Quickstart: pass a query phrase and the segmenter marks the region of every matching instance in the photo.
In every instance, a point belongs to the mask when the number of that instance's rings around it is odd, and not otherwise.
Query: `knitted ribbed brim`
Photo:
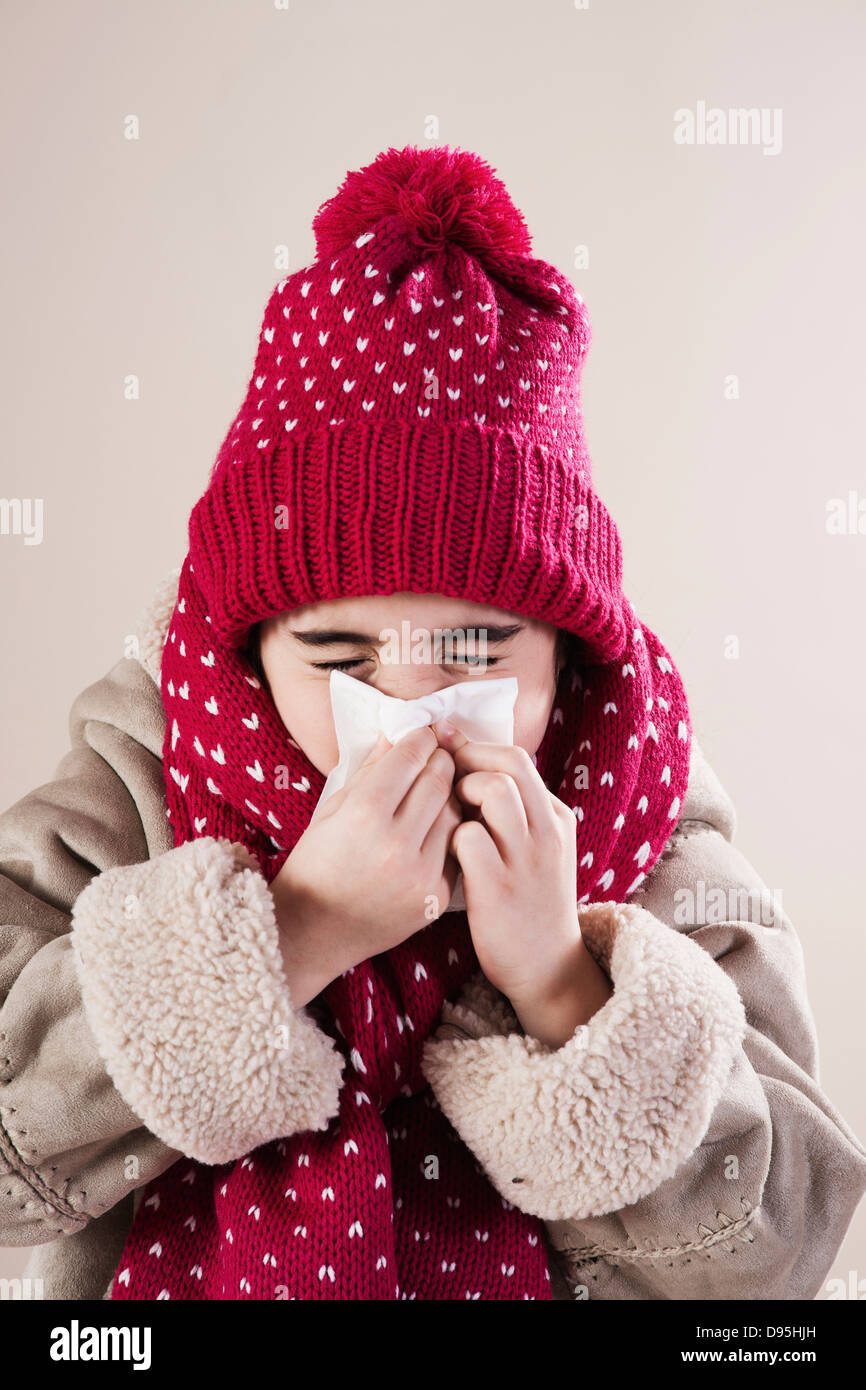
[[[193,511],[190,524],[190,554],[198,581],[208,595],[215,636],[239,646],[252,623],[305,603],[405,591],[441,594],[515,611],[577,633],[598,661],[619,657],[626,638],[621,589],[621,545],[615,525],[591,486],[535,442],[470,424],[412,423],[396,420],[373,425],[357,423],[284,435],[272,452],[244,457],[222,472]]]

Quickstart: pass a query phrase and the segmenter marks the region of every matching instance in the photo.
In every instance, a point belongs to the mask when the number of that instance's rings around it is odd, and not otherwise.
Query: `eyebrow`
[[[289,627],[288,631],[297,641],[312,647],[322,647],[338,645],[355,645],[380,646],[385,639],[380,639],[373,635],[349,630],[331,629],[314,629],[303,631],[295,630]],[[468,624],[461,628],[455,624],[443,631],[484,631],[487,644],[500,644],[524,629],[524,624],[516,623],[508,625],[482,625]]]

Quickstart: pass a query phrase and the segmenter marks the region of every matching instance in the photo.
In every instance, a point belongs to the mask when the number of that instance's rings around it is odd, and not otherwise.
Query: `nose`
[[[380,666],[374,681],[375,687],[383,694],[390,697],[408,701],[424,697],[443,689],[454,683],[454,679],[449,677],[438,667],[423,663],[393,663]]]

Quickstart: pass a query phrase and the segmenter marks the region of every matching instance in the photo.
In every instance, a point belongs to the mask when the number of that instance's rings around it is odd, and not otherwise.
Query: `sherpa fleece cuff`
[[[213,1165],[235,1160],[264,1142],[308,1130],[324,1130],[338,1109],[344,1059],[333,1042],[303,1010],[293,1009],[280,955],[272,895],[252,855],[240,844],[204,836],[142,863],[112,868],[96,876],[74,902],[71,934],[85,1013],[114,1084],[153,1134],[188,1157]]]
[[[636,905],[605,902],[579,908],[580,927],[588,948],[611,979],[615,991],[606,1004],[559,1049],[524,1034],[509,1001],[478,973],[457,1004],[445,1004],[439,1030],[424,1043],[422,1069],[445,1115],[475,1154],[498,1192],[522,1211],[549,1220],[583,1219],[617,1211],[640,1200],[672,1175],[702,1141],[745,1034],[745,1012],[735,985],[704,949]]]

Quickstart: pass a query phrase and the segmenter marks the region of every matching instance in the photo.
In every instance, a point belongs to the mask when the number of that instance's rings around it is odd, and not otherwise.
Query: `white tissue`
[[[471,741],[513,744],[513,712],[518,690],[517,678],[509,677],[460,681],[414,700],[404,700],[386,695],[370,685],[339,670],[332,670],[330,678],[330,696],[339,754],[338,763],[328,776],[311,820],[328,798],[340,789],[360,766],[383,732],[393,745],[413,729],[426,726],[446,717]],[[452,897],[445,911],[464,910],[466,905],[462,889],[462,873],[458,873]]]

